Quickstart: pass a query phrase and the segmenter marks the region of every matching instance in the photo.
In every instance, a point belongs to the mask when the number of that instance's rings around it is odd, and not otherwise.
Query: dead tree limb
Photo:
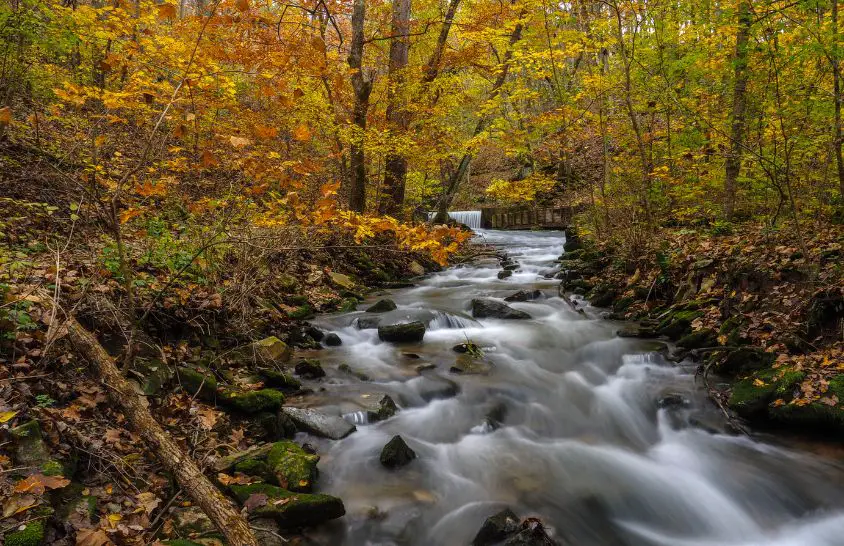
[[[131,385],[120,372],[114,360],[99,343],[95,336],[82,327],[72,316],[63,324],[68,338],[80,355],[90,362],[99,378],[107,387],[110,398],[121,410],[132,427],[136,430],[156,456],[173,475],[184,492],[203,510],[232,546],[257,546],[258,543],[247,522],[234,503],[210,482],[197,465],[153,418],[148,409],[142,396],[136,393]]]

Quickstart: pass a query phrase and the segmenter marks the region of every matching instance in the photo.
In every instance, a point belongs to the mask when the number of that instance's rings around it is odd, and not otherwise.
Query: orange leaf
[[[219,165],[219,163],[213,153],[207,150],[204,150],[201,156],[201,162],[203,167],[208,168]]]
[[[249,7],[249,0],[236,0],[236,5],[238,9],[242,12],[248,11]]]
[[[256,137],[264,139],[269,139],[277,137],[278,133],[278,129],[273,127],[265,126],[261,125],[257,125],[254,130]]]
[[[8,106],[0,108],[0,125],[6,126],[10,124],[12,120],[12,110]]]
[[[174,19],[177,14],[176,6],[171,4],[162,4],[157,6],[159,18],[164,19]]]
[[[300,124],[294,129],[292,134],[294,139],[300,141],[305,141],[310,140],[312,134],[310,128],[304,124]]]
[[[101,529],[90,528],[92,529],[81,529],[77,531],[76,538],[76,546],[107,546],[113,544],[105,532]]]
[[[57,489],[62,488],[70,484],[70,480],[59,476],[46,476],[42,474],[34,474],[16,483],[14,490],[15,493],[24,493],[28,492],[36,495],[40,495],[44,493],[46,489]]]

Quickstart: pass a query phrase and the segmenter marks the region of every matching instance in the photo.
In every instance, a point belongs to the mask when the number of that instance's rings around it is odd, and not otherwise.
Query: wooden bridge
[[[481,227],[487,229],[509,229],[513,230],[524,229],[564,229],[570,226],[573,215],[577,212],[576,207],[540,207],[519,206],[515,207],[490,207],[481,209]]]

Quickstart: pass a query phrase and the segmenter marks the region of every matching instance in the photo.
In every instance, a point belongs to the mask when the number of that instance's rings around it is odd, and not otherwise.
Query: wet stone
[[[539,290],[535,290],[531,291],[527,290],[521,290],[513,294],[504,298],[504,302],[523,302],[538,299],[542,297],[542,292]]]
[[[336,440],[342,439],[356,430],[356,427],[339,416],[328,415],[313,409],[303,408],[284,407],[281,411],[296,425],[297,429],[318,436]]]
[[[426,328],[424,323],[419,321],[410,322],[410,323],[381,326],[378,327],[378,336],[383,341],[395,343],[406,343],[422,341],[425,334]]]
[[[396,435],[385,445],[380,454],[380,461],[383,466],[391,469],[405,466],[417,457],[416,453],[409,447],[401,436]]]
[[[505,303],[490,299],[481,298],[472,300],[472,315],[476,318],[522,319],[529,319],[532,317],[526,312],[514,309]]]
[[[321,362],[316,359],[302,359],[296,364],[295,369],[296,374],[307,379],[317,379],[325,376],[326,374],[322,367]]]
[[[356,323],[356,327],[360,330],[373,329],[378,328],[382,317],[370,317],[362,316],[357,319]]]
[[[383,313],[395,310],[397,309],[397,305],[393,300],[389,299],[381,299],[366,310],[367,313]]]
[[[326,346],[338,346],[342,345],[342,341],[338,334],[332,332],[326,335],[323,342]]]
[[[519,518],[513,511],[508,508],[496,514],[487,518],[471,543],[472,546],[493,546],[500,543],[519,530]]]

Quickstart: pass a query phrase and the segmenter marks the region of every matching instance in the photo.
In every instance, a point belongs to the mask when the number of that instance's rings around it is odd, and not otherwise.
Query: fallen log
[[[184,492],[203,510],[232,546],[258,546],[257,541],[245,518],[240,512],[234,502],[213,485],[196,464],[152,417],[142,396],[136,392],[119,370],[114,360],[99,343],[95,336],[80,325],[74,318],[70,317],[64,324],[67,337],[81,356],[93,366],[97,376],[107,388],[110,398],[121,410],[130,424],[147,444],[154,454],[173,475]]]

